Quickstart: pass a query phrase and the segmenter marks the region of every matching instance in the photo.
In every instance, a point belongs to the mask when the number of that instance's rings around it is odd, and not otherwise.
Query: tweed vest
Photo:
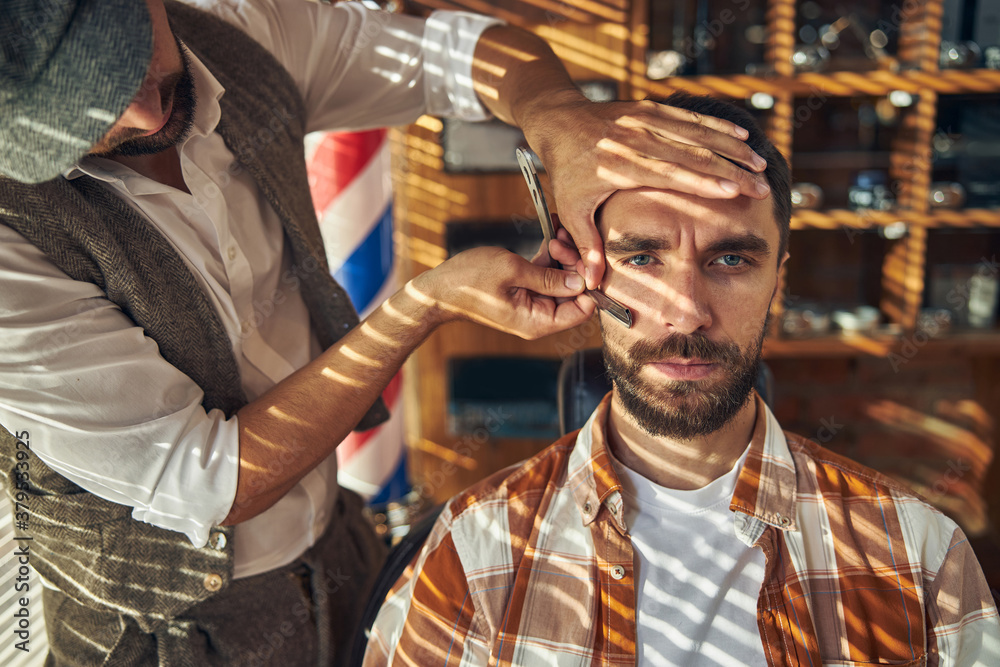
[[[62,178],[33,186],[0,178],[0,222],[22,234],[72,279],[94,283],[158,344],[161,355],[204,389],[203,407],[233,415],[246,401],[235,356],[219,316],[183,259],[152,225],[106,187],[87,176],[70,181]],[[31,564],[47,580],[82,605],[130,616],[147,632],[225,588],[233,576],[233,555],[230,528],[218,528],[210,546],[194,548],[184,535],[131,519],[131,508],[106,501],[51,470],[4,428],[0,428],[0,464],[8,493],[21,498],[30,511],[29,531],[16,530],[19,537],[30,538]],[[239,30],[203,12],[174,2],[166,3],[175,34],[195,53],[225,88],[218,131],[242,168],[247,169],[281,220],[293,258],[293,268],[321,345],[328,347],[359,321],[348,297],[330,275],[307,181],[303,142],[305,115],[302,99],[287,71],[262,47]],[[386,407],[379,399],[356,428],[370,428],[387,418]]]

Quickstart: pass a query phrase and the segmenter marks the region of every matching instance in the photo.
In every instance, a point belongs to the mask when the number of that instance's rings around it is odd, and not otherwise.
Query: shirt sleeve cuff
[[[479,101],[473,87],[472,64],[476,44],[482,32],[495,25],[505,25],[502,20],[470,13],[440,10],[432,13],[426,21],[422,45],[425,59],[424,68],[424,81],[428,115],[452,117],[470,121],[486,120],[492,117]]]
[[[187,453],[169,458],[165,473],[160,477],[165,480],[178,480],[176,488],[163,489],[151,498],[148,506],[134,505],[132,515],[133,519],[185,534],[194,547],[202,548],[207,544],[212,529],[221,524],[231,509],[236,495],[239,466],[239,430],[237,416],[226,419],[219,409],[208,412],[207,424],[212,432],[206,439],[209,454],[204,458]],[[203,494],[192,493],[182,485],[183,480],[202,479],[207,491]]]

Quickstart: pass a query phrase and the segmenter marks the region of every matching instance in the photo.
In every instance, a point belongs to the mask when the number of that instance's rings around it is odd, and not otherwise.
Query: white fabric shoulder
[[[503,21],[466,12],[436,11],[425,21],[416,17],[366,9],[359,1],[326,5],[300,0],[187,0],[188,4],[202,8],[240,28],[266,48],[290,72],[306,102],[308,131],[373,128],[411,123],[424,113],[474,120],[489,119],[472,86],[472,55],[481,32]]]

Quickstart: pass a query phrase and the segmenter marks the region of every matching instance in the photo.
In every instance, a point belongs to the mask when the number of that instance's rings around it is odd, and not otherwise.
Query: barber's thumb
[[[539,267],[540,271],[533,276],[531,282],[538,282],[533,285],[528,284],[524,286],[540,294],[555,297],[566,297],[578,295],[582,292],[585,286],[585,282],[582,276],[574,271],[570,271],[553,268],[545,268]]]

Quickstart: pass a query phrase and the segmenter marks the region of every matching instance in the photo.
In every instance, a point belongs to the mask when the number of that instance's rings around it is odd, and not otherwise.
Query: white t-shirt
[[[102,498],[132,507],[134,519],[186,534],[195,546],[205,545],[213,527],[226,518],[235,496],[239,455],[237,418],[202,409],[202,389],[160,356],[157,346],[93,284],[72,280],[15,231],[0,225],[0,422],[11,432],[28,431],[33,451],[56,471]],[[225,90],[197,58],[191,60],[198,101],[193,132],[178,148],[189,194],[155,182],[112,160],[88,157],[64,175],[72,179],[88,173],[142,213],[178,250],[214,304],[231,341],[246,395],[252,400],[319,354],[301,294],[287,277],[290,264],[280,221],[245,169],[232,173],[233,156],[215,131]],[[356,2],[326,6],[295,0],[218,0],[196,3],[247,32],[283,63],[304,95],[308,130],[358,129],[408,123],[426,112],[476,120],[487,116],[471,86],[471,60],[478,34],[498,21],[463,13],[437,12],[425,21],[407,16],[367,11]],[[235,577],[245,577],[288,564],[314,543],[327,525],[337,495],[336,456],[328,457],[267,511],[235,527]]]
[[[730,472],[699,489],[683,491],[661,487],[615,461],[615,470],[622,484],[625,516],[636,560],[637,665],[656,667],[678,667],[754,665],[767,665],[757,625],[757,600],[764,578],[765,557],[761,550],[746,546],[735,534],[733,517],[729,506],[746,450]]]

